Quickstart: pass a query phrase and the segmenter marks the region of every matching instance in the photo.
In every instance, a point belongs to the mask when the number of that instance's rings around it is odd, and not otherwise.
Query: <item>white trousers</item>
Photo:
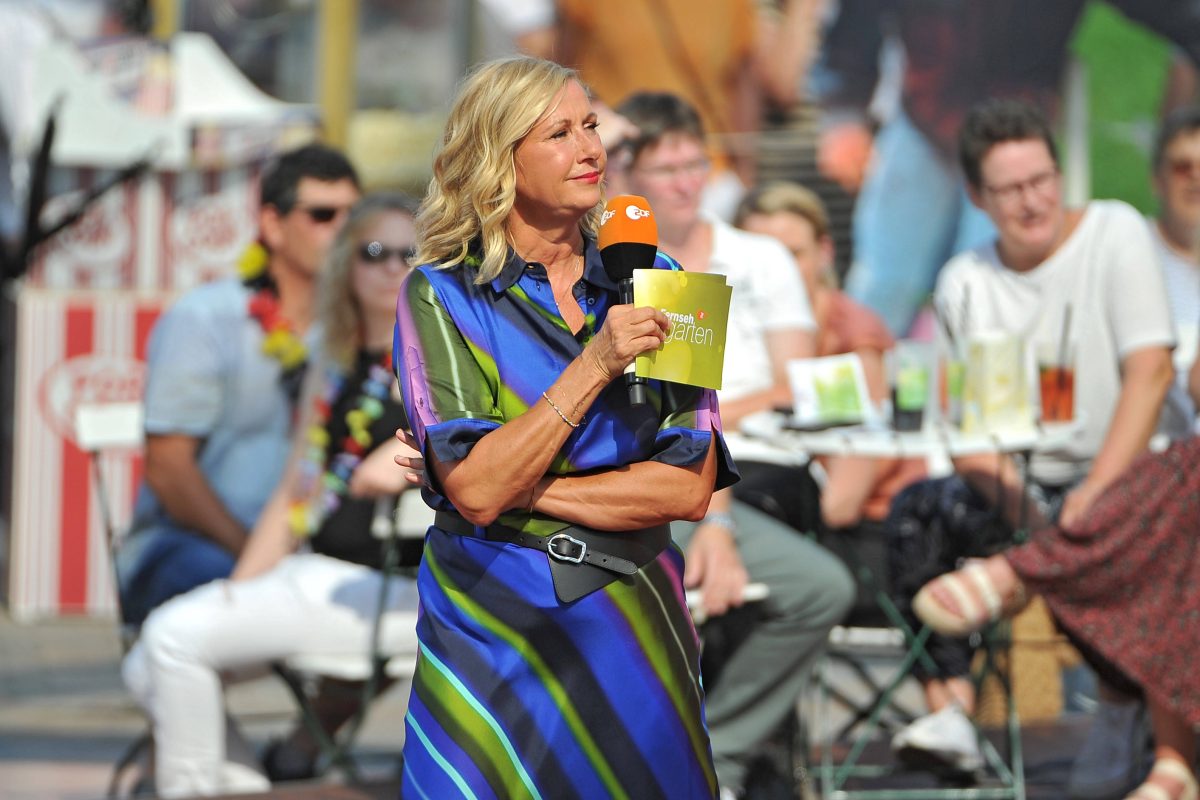
[[[153,721],[156,750],[156,785],[160,798],[265,791],[270,786],[256,758],[224,711],[222,675],[246,673],[291,656],[312,654],[366,656],[382,578],[377,570],[316,554],[287,555],[274,569],[248,581],[215,581],[168,601],[150,615],[122,667],[126,684]],[[380,642],[383,653],[416,656],[416,582],[395,577],[388,588],[387,607],[381,623]]]

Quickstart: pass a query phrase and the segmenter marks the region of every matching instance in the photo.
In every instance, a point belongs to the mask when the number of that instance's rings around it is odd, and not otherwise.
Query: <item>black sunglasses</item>
[[[384,263],[394,256],[398,258],[404,266],[410,266],[416,258],[416,248],[412,246],[397,248],[388,248],[378,241],[370,241],[360,246],[358,250],[358,257],[367,264],[380,264]]]
[[[327,224],[331,222],[341,214],[348,210],[347,208],[335,206],[301,206],[296,209],[307,214],[314,223]]]

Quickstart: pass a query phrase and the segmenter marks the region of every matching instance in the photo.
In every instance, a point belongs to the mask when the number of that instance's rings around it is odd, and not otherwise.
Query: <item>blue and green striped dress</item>
[[[571,603],[557,601],[544,552],[454,534],[430,529],[420,573],[419,656],[406,721],[402,797],[434,800],[457,798],[713,798],[717,790],[704,716],[697,637],[684,601],[682,553],[673,545],[637,573]],[[593,241],[585,249],[585,270],[573,293],[587,320],[576,336],[559,315],[544,266],[511,255],[501,275],[489,284],[475,285],[471,268],[417,269],[400,297],[394,361],[411,423],[424,452],[446,463],[464,458],[481,436],[528,410],[598,330],[618,293],[604,270]],[[631,408],[623,381],[613,381],[587,412],[587,423],[571,434],[551,469],[557,473],[602,469],[650,459],[682,467],[703,459],[720,424],[715,392],[650,381],[650,404]],[[538,515],[510,514],[499,521],[532,533],[551,534],[567,523]],[[730,484],[737,475],[718,434],[719,486]],[[426,489],[426,501],[436,508],[454,508],[446,498]],[[679,268],[660,253],[658,268]]]

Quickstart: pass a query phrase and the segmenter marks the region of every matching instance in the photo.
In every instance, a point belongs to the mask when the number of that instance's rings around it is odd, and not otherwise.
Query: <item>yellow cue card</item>
[[[638,376],[715,389],[721,389],[731,288],[723,275],[659,269],[638,269],[633,272],[635,306],[653,306],[663,311],[671,322],[671,330],[664,345],[657,351],[637,357],[635,367]]]

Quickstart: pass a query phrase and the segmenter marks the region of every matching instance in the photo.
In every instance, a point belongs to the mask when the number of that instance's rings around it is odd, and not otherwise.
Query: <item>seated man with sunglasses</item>
[[[145,395],[145,478],[139,490],[130,533],[116,558],[123,621],[139,626],[152,609],[174,596],[215,579],[228,576],[253,524],[280,479],[291,442],[295,410],[315,309],[314,285],[329,247],[361,190],[353,165],[340,153],[324,146],[308,145],[282,155],[262,173],[258,242],[250,247],[238,266],[242,275],[198,287],[181,297],[156,323],[148,347]]]

